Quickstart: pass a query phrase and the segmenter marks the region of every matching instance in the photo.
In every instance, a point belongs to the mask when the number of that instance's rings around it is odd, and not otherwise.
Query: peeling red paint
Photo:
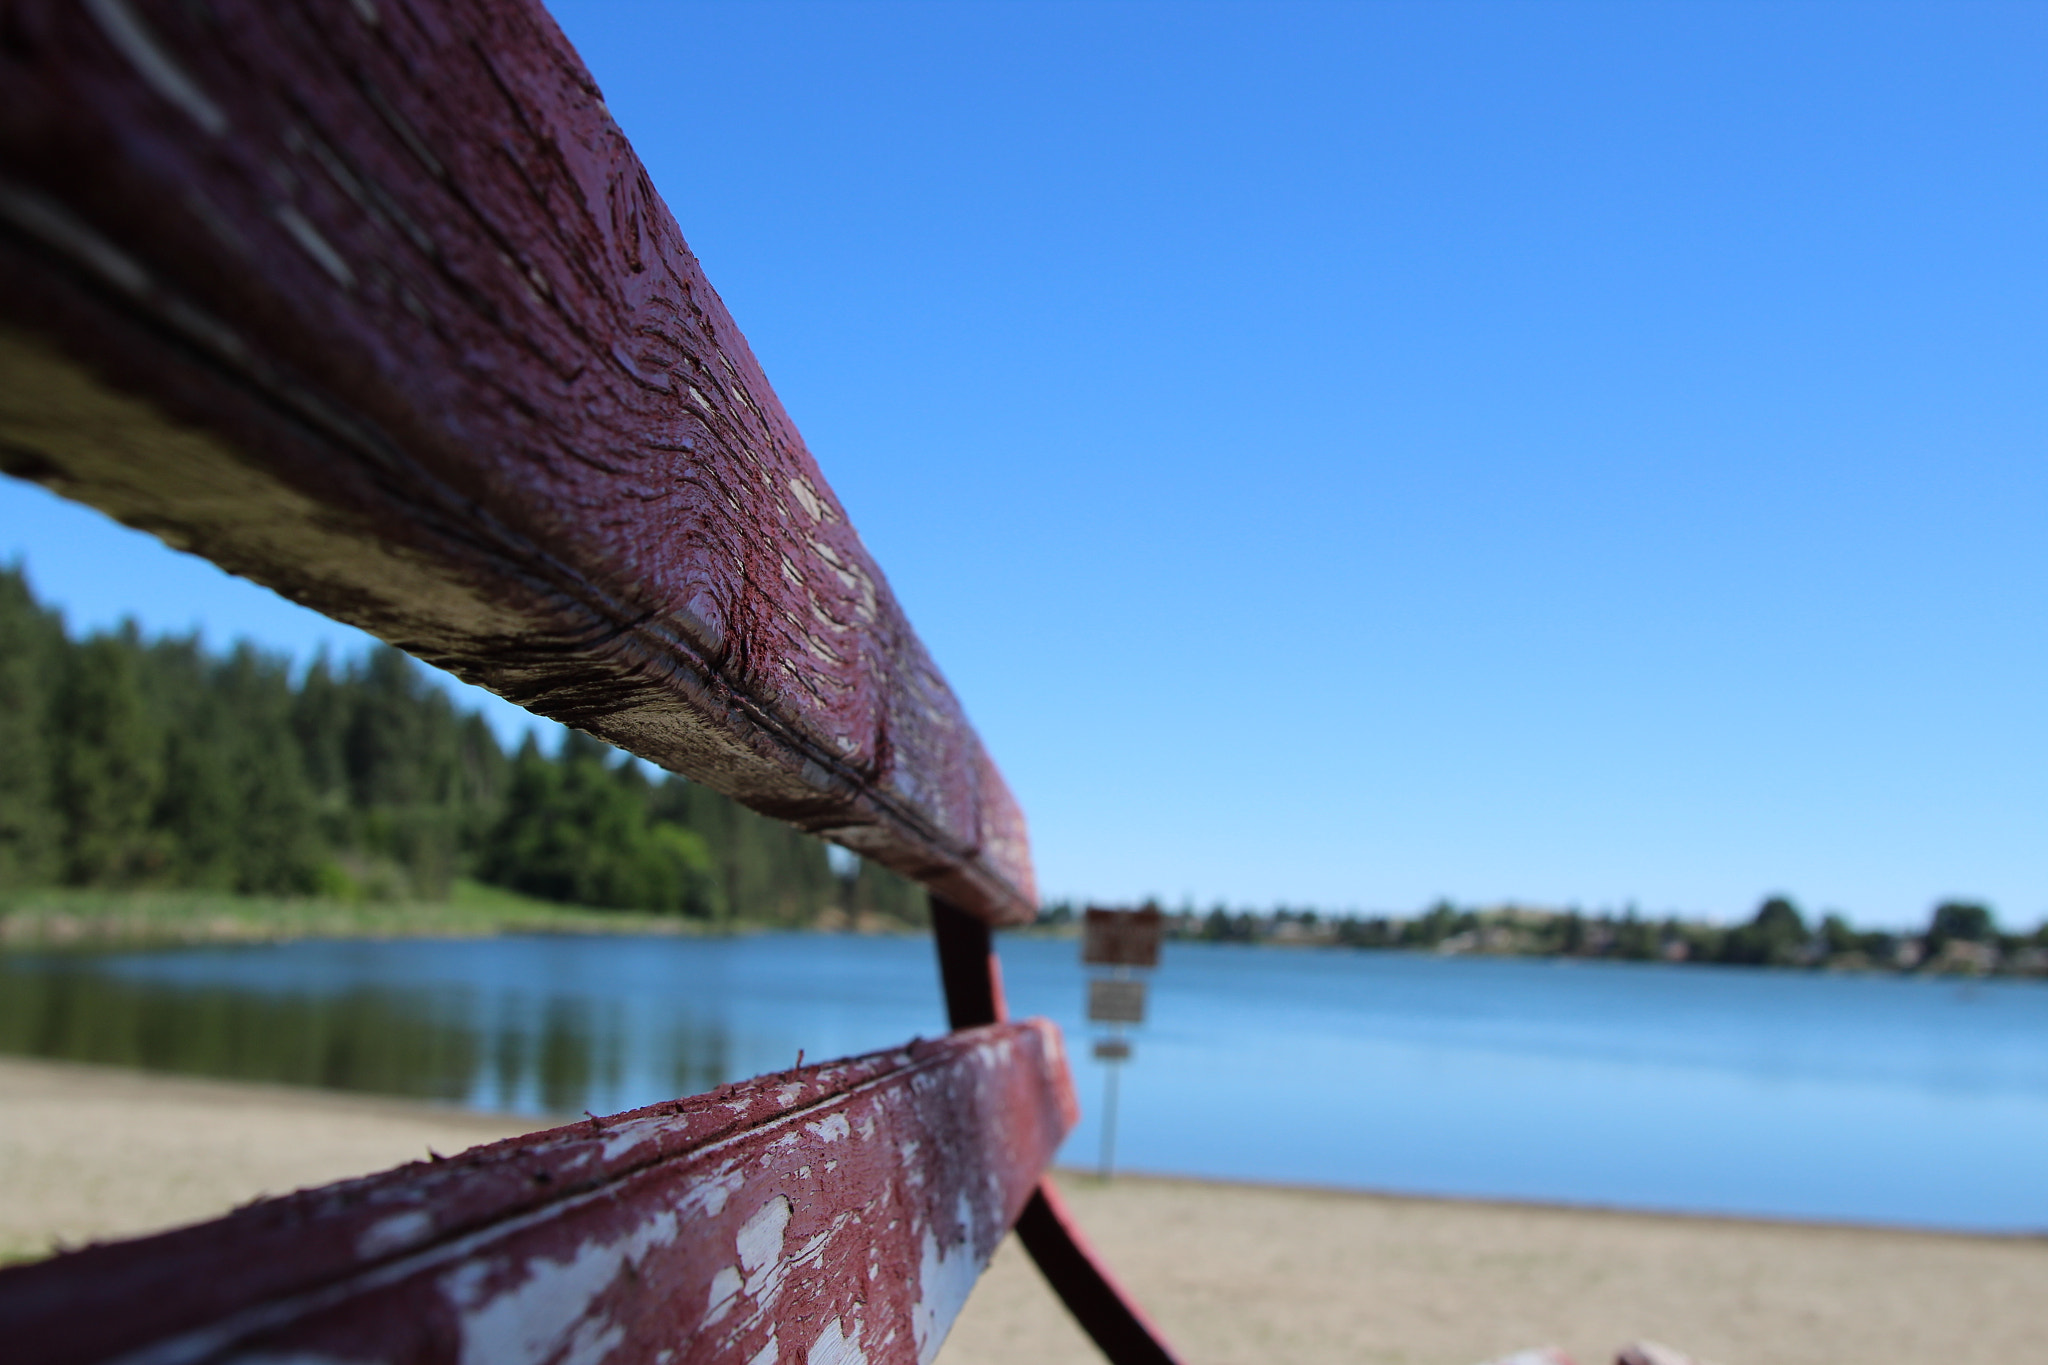
[[[892,866],[991,922],[1028,922],[1036,901],[1024,818],[574,52],[538,0],[90,0],[9,0],[0,43],[0,363],[11,389],[0,409],[0,469],[40,481],[485,686]]]
[[[257,1358],[422,1365],[598,1365],[602,1362],[864,1361],[876,1365],[929,1361],[996,1245],[1015,1220],[1077,1114],[1056,1029],[1038,1019],[971,1030],[903,1049],[797,1071],[250,1206],[217,1222],[0,1272],[0,1316],[12,1365],[76,1365],[112,1361],[188,1365]]]

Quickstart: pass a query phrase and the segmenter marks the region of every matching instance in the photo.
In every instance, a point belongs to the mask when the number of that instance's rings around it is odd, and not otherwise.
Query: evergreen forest
[[[661,912],[716,924],[808,925],[835,915],[919,924],[926,918],[922,891],[877,865],[829,857],[824,844],[676,775],[657,775],[597,739],[565,728],[548,748],[533,736],[507,754],[481,713],[464,709],[406,654],[379,645],[352,659],[317,658],[303,670],[246,642],[211,653],[196,636],[144,638],[133,625],[77,638],[35,596],[20,565],[0,569],[0,890],[60,886],[385,900],[440,900],[463,877],[566,905]]]

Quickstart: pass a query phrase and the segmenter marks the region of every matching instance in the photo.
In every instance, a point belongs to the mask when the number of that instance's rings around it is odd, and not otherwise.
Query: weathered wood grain
[[[237,1361],[597,1365],[601,1362],[927,1362],[1076,1117],[1058,1032],[1043,1020],[978,1028],[883,1054],[765,1077],[702,1096],[495,1144],[455,1157],[256,1204],[213,1223],[0,1272],[0,1327],[12,1365],[177,1365]]]
[[[991,923],[1028,920],[1035,895],[1023,817],[573,51],[536,0],[10,0],[0,11],[0,469],[43,483],[500,693],[888,864]]]

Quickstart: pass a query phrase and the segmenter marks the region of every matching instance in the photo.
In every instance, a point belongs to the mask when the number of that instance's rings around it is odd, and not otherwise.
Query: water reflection
[[[2048,986],[1627,964],[1568,964],[1172,944],[1121,1090],[1119,1150],[1130,1169],[1496,1197],[2014,1230],[2048,1228],[2048,1185],[2038,1174],[2048,1143]],[[457,942],[333,942],[149,952],[0,954],[0,1051],[198,1074],[412,1096],[533,1114],[609,1113],[791,1066],[800,1048],[815,1060],[872,1051],[945,1030],[931,948],[927,941],[782,935],[739,939],[514,938]],[[1003,944],[1012,1009],[1050,1015],[1079,1043],[1082,978],[1072,942],[1023,939]],[[1069,1160],[1091,1160],[1102,1069],[1073,1047],[1084,1118],[1067,1146]]]
[[[238,1079],[458,1100],[465,1096],[483,1048],[477,1030],[449,1011],[452,1000],[366,987],[327,997],[254,995],[219,986],[199,989],[103,975],[88,960],[60,961],[36,970],[8,970],[0,994],[0,1049],[35,1056]]]
[[[197,1075],[447,1101],[490,1110],[553,1114],[602,1113],[711,1089],[728,1081],[790,1065],[800,1047],[818,1059],[890,1045],[932,1028],[937,999],[927,956],[896,943],[880,956],[852,947],[853,982],[841,982],[840,997],[885,986],[883,1006],[839,1018],[804,973],[756,983],[765,944],[660,943],[657,964],[620,954],[618,941],[557,938],[484,943],[302,944],[129,953],[66,951],[0,954],[0,1052]]]

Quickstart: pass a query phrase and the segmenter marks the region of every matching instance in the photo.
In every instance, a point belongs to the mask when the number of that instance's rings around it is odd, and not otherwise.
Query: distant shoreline
[[[249,896],[199,891],[117,891],[51,887],[0,893],[0,950],[67,948],[138,948],[285,942],[302,940],[467,939],[519,934],[577,934],[712,937],[781,932],[881,935],[926,933],[926,927],[881,915],[830,910],[805,923],[737,918],[713,921],[681,915],[556,904],[464,879],[446,900],[357,900]],[[1663,930],[1656,923],[1589,916],[1559,944],[1502,925],[1571,924],[1569,915],[1513,910],[1465,912],[1477,925],[1433,936],[1403,931],[1429,922],[1240,916],[1221,934],[1212,919],[1169,914],[1168,939],[1252,947],[1335,950],[1576,962],[1641,962],[1694,966],[1749,966],[1808,972],[1961,978],[2048,979],[2048,949],[2041,934],[1990,941],[1952,940],[1928,950],[1926,936],[1889,935],[1890,952],[1830,952],[1819,934],[1744,956],[1698,952],[1698,925],[1674,920],[1654,951],[1639,950],[1620,929]],[[1049,916],[1005,933],[1019,937],[1070,938],[1078,932],[1073,922]]]
[[[1771,897],[1748,922],[1731,925],[1673,915],[1658,917],[1513,905],[1462,908],[1442,901],[1416,916],[1324,914],[1311,910],[1163,912],[1165,934],[1171,940],[1281,947],[1343,949],[1549,960],[1658,962],[1675,965],[1740,966],[1904,975],[2048,978],[2048,920],[2027,934],[2001,932],[1987,905],[1949,900],[1935,907],[1926,928],[1917,932],[1859,931],[1831,912],[1810,923],[1786,897]],[[1038,925],[1043,931],[1075,932],[1076,906],[1060,902],[1045,908]]]

